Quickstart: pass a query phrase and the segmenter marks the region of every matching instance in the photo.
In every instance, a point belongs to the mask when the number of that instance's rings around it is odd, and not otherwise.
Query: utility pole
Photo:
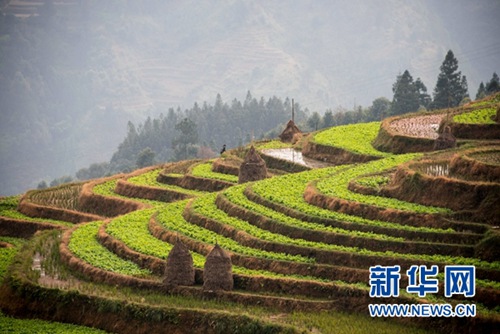
[[[294,100],[292,97],[292,122],[294,122]]]

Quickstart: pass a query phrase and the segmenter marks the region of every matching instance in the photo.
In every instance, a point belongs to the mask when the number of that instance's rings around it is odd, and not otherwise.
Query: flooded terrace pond
[[[332,165],[324,162],[308,158],[303,156],[301,152],[296,150],[292,148],[283,148],[279,149],[267,149],[261,150],[261,153],[272,157],[288,161],[311,168],[322,168],[332,166]]]

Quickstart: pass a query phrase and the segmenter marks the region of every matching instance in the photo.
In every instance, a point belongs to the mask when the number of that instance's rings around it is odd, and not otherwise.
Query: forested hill
[[[244,100],[248,90],[256,97],[294,98],[304,108],[321,113],[337,106],[367,105],[380,96],[390,97],[392,84],[398,74],[407,69],[429,87],[434,85],[440,62],[447,50],[453,49],[472,90],[498,70],[498,1],[436,1],[402,2],[395,0],[371,2],[359,0],[282,2],[278,1],[176,1],[148,0],[142,1],[50,0],[14,1],[2,0],[0,4],[0,102],[0,195],[17,193],[64,174],[72,174],[93,162],[108,161],[126,134],[128,121],[138,123],[168,112],[169,108],[191,109],[194,103],[213,102],[219,92],[225,101]],[[257,134],[264,129],[253,129]]]
[[[200,107],[196,102],[193,108],[184,111],[171,108],[166,115],[161,114],[158,118],[148,118],[137,126],[129,121],[127,135],[113,155],[109,164],[100,164],[100,170],[95,170],[96,165],[77,171],[77,177],[82,180],[103,175],[129,171],[159,162],[183,160],[197,158],[211,158],[217,155],[224,145],[229,149],[249,143],[253,140],[261,138],[271,131],[270,137],[276,138],[284,127],[277,126],[287,122],[291,118],[292,102],[288,99],[282,100],[274,96],[266,100],[262,97],[258,99],[253,97],[249,91],[246,98],[243,102],[235,99],[229,104],[224,102],[218,94],[214,105],[205,103]],[[305,121],[306,115],[298,103],[294,103],[295,121],[300,122]],[[92,175],[92,168],[98,174]]]

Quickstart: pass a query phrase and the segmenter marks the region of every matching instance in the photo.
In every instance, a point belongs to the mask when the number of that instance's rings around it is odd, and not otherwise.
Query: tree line
[[[351,110],[339,109],[335,111],[327,110],[323,116],[315,112],[308,118],[307,123],[310,130],[316,130],[328,127],[347,124],[367,122],[380,120],[384,118],[422,110],[430,110],[455,107],[470,101],[466,76],[461,73],[458,68],[458,61],[450,49],[443,60],[432,96],[428,93],[427,88],[419,77],[414,80],[408,69],[398,75],[392,87],[393,95],[392,102],[384,97],[376,98],[370,107],[364,108],[358,105]],[[500,91],[500,79],[495,71],[491,79],[485,83],[480,83],[475,99],[480,99]]]
[[[148,117],[144,123],[136,125],[129,121],[127,134],[112,157],[109,162],[96,163],[81,169],[75,175],[79,181],[132,170],[161,162],[176,161],[195,158],[210,158],[216,156],[225,143],[228,149],[244,145],[255,139],[274,138],[283,130],[285,124],[291,117],[292,103],[289,97],[283,100],[275,96],[265,100],[263,96],[258,100],[248,91],[244,102],[234,99],[229,103],[224,102],[220,94],[217,94],[214,105],[204,102],[201,106],[196,102],[192,108],[185,110],[170,108],[165,115],[161,114],[154,118]],[[295,120],[303,123],[307,118],[308,110],[294,102]],[[50,186],[71,181],[71,177],[67,176],[51,181]],[[44,182],[38,186],[43,187],[48,185]]]
[[[289,97],[284,100],[274,96],[266,101],[262,96],[258,101],[249,91],[243,103],[234,98],[230,104],[223,102],[222,97],[218,94],[213,105],[204,102],[202,106],[197,103],[190,109],[183,110],[170,108],[166,115],[161,114],[158,118],[148,117],[143,124],[136,125],[129,121],[127,135],[121,143],[109,162],[96,163],[75,173],[78,180],[84,180],[122,172],[126,172],[160,162],[175,161],[196,158],[213,158],[224,144],[229,148],[245,145],[255,139],[276,138],[283,129],[285,123],[290,119],[292,106]],[[369,107],[356,106],[351,110],[342,109],[328,110],[321,116],[318,112],[309,113],[308,108],[302,109],[299,103],[294,104],[296,122],[304,132],[340,125],[376,121],[392,116],[399,115],[420,110],[429,110],[455,107],[470,101],[466,76],[458,70],[458,61],[450,49],[442,63],[432,98],[428,93],[426,87],[419,77],[414,80],[408,69],[398,75],[392,88],[393,94],[392,101],[384,97],[376,98]],[[492,77],[485,85],[482,81],[474,98],[479,99],[500,91],[500,79],[494,72]],[[72,176],[64,176],[51,182],[51,186],[74,180]],[[39,184],[39,189],[48,186],[44,181]]]

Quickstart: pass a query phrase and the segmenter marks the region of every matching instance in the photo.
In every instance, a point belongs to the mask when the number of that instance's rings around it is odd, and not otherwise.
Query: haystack
[[[179,240],[178,240],[170,252],[167,258],[167,264],[165,272],[164,285],[168,288],[170,288],[181,285],[186,286],[193,285],[195,281],[195,273],[193,263],[193,259],[187,247]]]
[[[439,134],[438,138],[435,141],[434,146],[434,150],[440,150],[444,149],[453,148],[456,146],[456,139],[451,132],[451,128],[449,126],[445,126],[443,132]]]
[[[232,263],[229,255],[217,244],[209,254],[206,259],[203,274],[203,281],[204,279],[203,290],[212,291],[222,290],[229,291],[233,289]]]
[[[239,177],[238,182],[241,183],[265,179],[267,176],[267,169],[265,161],[262,159],[253,146],[252,145],[250,149],[247,153],[242,164],[240,165],[239,172]]]
[[[301,133],[300,129],[296,126],[293,120],[290,120],[287,124],[286,128],[284,130],[279,136],[280,140],[283,142],[292,142],[297,134],[301,134]]]

